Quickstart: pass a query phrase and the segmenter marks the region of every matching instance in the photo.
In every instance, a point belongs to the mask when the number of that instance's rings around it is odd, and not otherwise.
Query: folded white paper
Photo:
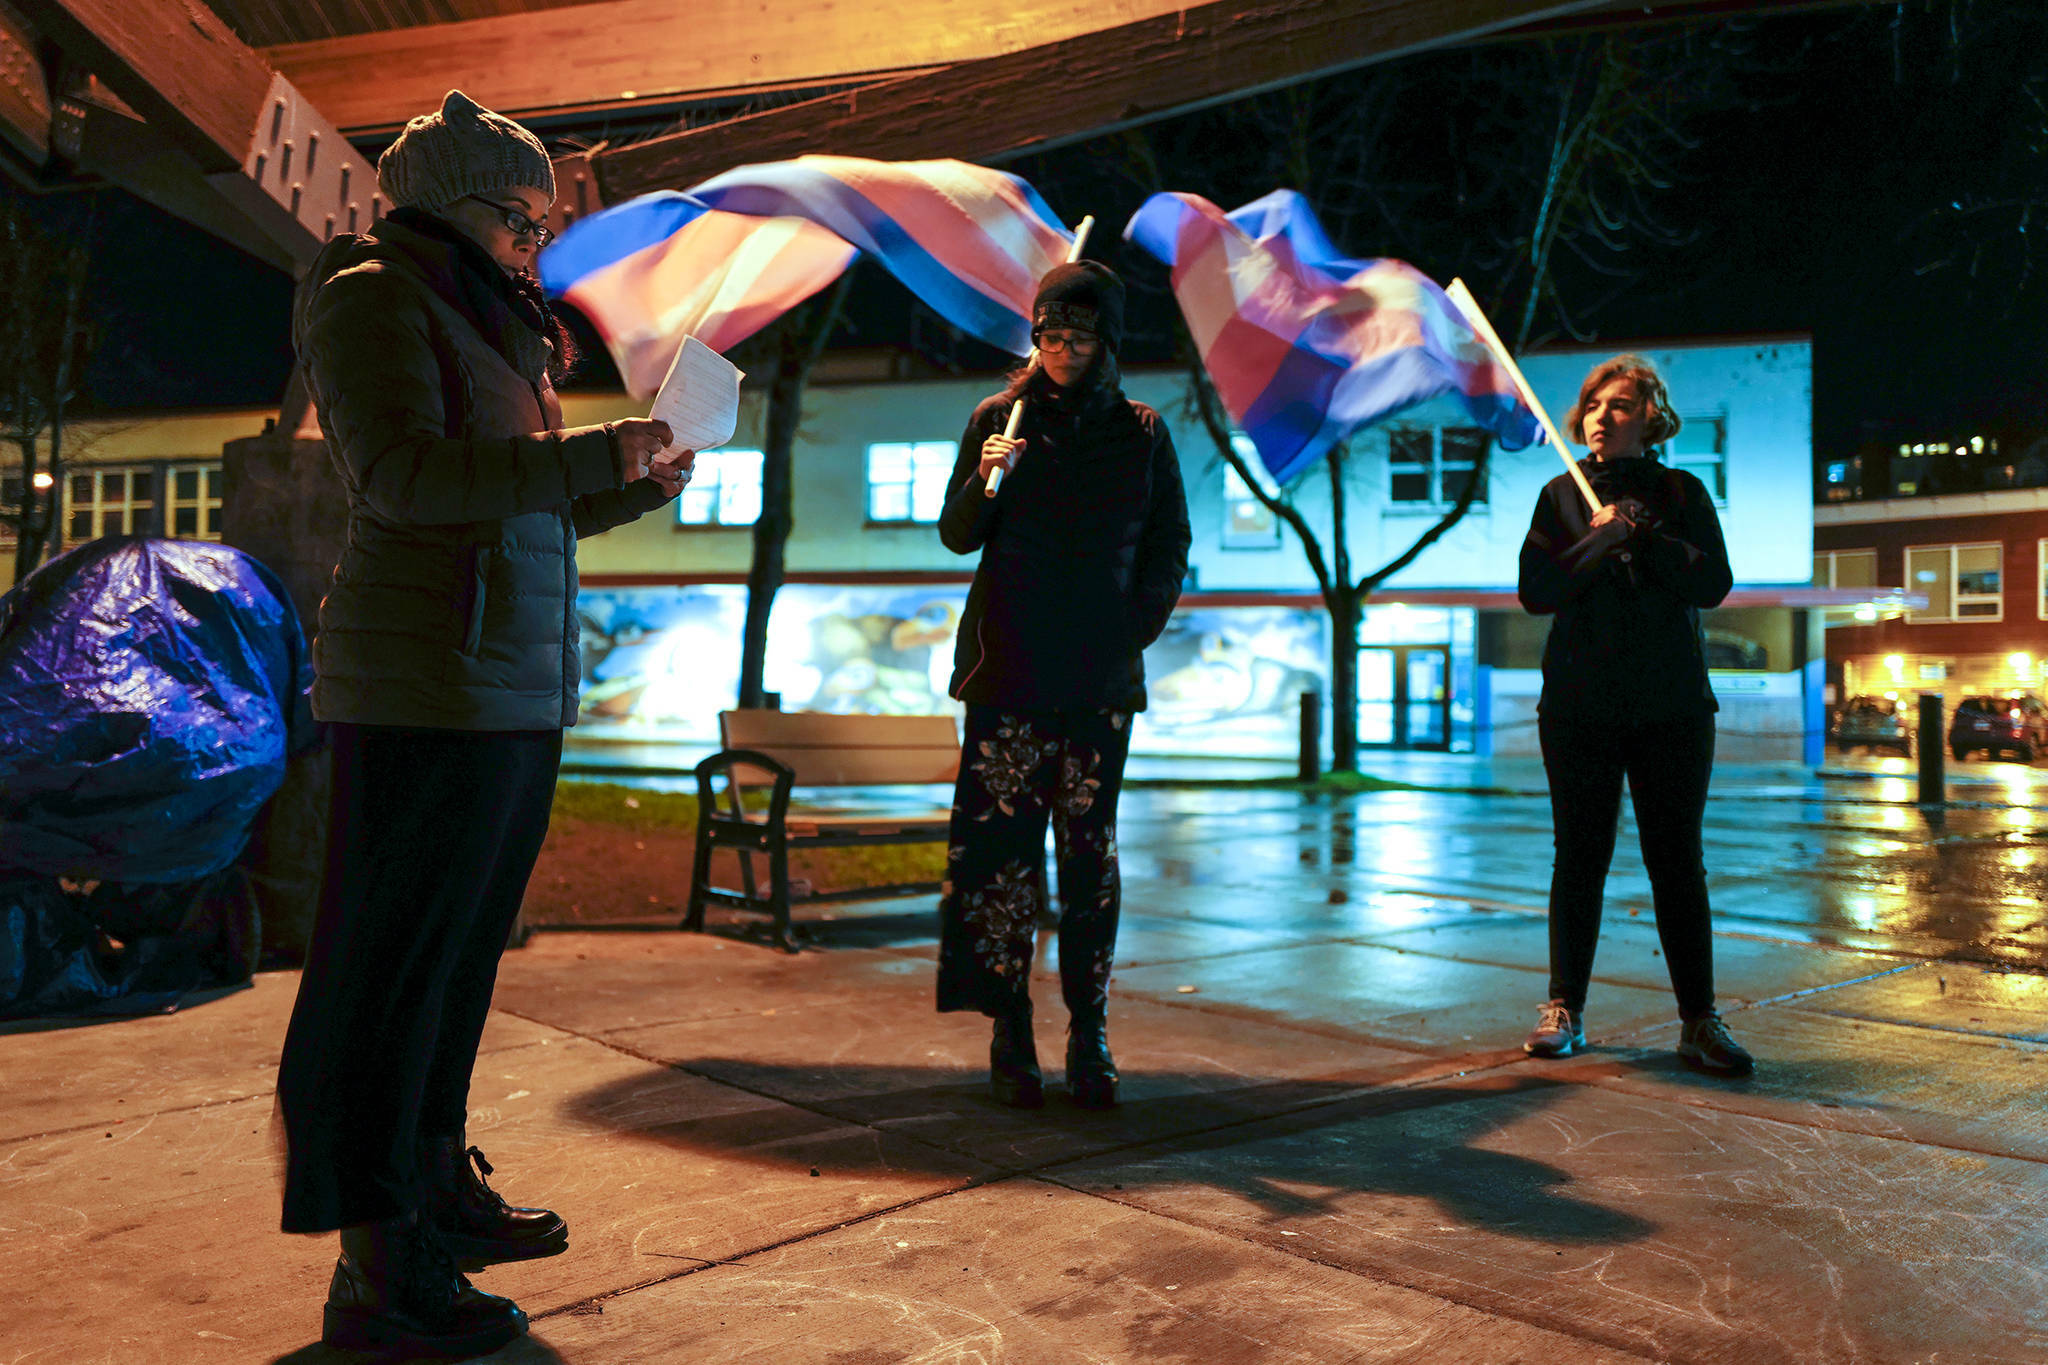
[[[742,372],[714,350],[693,336],[686,338],[653,401],[649,416],[669,423],[674,440],[669,448],[699,451],[717,448],[730,440],[736,428]]]

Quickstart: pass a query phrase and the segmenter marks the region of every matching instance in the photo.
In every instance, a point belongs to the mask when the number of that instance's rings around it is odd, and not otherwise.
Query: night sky
[[[1705,91],[1664,160],[1672,182],[1649,198],[1649,212],[1674,241],[1638,233],[1626,252],[1591,263],[1561,259],[1558,279],[1579,331],[1602,340],[1796,331],[1815,336],[1816,451],[1836,455],[1873,436],[1998,434],[2009,440],[2048,432],[2048,255],[2040,251],[2048,200],[2048,7],[2035,0],[1935,0],[1769,19],[1694,33],[1691,73]],[[34,210],[49,225],[93,233],[99,347],[87,378],[84,411],[275,403],[290,371],[288,278],[119,191],[44,196]],[[1377,130],[1346,210],[1325,215],[1340,248],[1361,256],[1400,255],[1440,280],[1487,277],[1480,259],[1528,201],[1512,183],[1479,193],[1489,162],[1517,156],[1509,136],[1555,106],[1525,73],[1542,69],[1525,45],[1504,45],[1396,63],[1402,92]],[[1123,250],[1114,233],[1151,186],[1133,169],[1129,137],[1093,141],[1013,163],[1070,222],[1092,211],[1106,228],[1097,252],[1133,280],[1132,361],[1169,359],[1172,322],[1162,268]],[[1153,125],[1145,137],[1168,184],[1232,207],[1282,183],[1269,149],[1270,99]],[[836,345],[907,345],[942,367],[997,368],[1002,358],[954,338],[879,271],[864,266]],[[1366,87],[1393,67],[1325,80],[1306,93],[1320,110],[1364,107]],[[578,380],[593,387],[617,384],[599,350]],[[1567,339],[1556,315],[1543,313],[1532,340]],[[1499,94],[1530,83],[1525,107]]]

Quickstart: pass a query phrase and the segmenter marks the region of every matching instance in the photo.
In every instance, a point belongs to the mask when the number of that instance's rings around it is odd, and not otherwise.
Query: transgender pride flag
[[[1397,259],[1353,260],[1338,255],[1301,195],[1280,189],[1227,215],[1200,196],[1178,193],[1155,194],[1132,218],[1124,235],[1172,267],[1172,287],[1223,404],[1254,444],[1271,477],[1284,485],[1358,428],[1442,394],[1456,393],[1473,419],[1513,449],[1537,439],[1538,421],[1516,395],[1512,381],[1435,282]]]
[[[580,221],[541,254],[541,279],[548,292],[568,298],[593,318],[636,395],[655,391],[686,334],[723,351],[837,277],[860,251],[867,251],[948,321],[989,344],[1022,356],[1030,351],[1030,307],[1040,277],[1065,258],[1072,236],[1028,183],[1012,175],[953,160],[893,162],[823,155],[736,168],[682,193],[646,195]]]

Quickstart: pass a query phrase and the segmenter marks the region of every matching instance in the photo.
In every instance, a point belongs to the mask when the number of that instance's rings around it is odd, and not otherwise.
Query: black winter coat
[[[1028,383],[1026,410],[1018,435],[1029,443],[994,498],[988,498],[978,468],[983,442],[1006,425],[1011,402],[995,395],[977,406],[963,435],[939,527],[944,544],[957,554],[982,553],[958,633],[950,694],[959,700],[1025,711],[1071,709],[1141,710],[1147,705],[1141,652],[1162,633],[1180,594],[1191,538],[1179,463],[1168,429],[1156,411],[1122,396],[1108,356],[1095,383],[1063,391],[1039,374]]]
[[[323,721],[476,730],[539,730],[571,725],[576,720],[579,668],[575,543],[662,505],[667,496],[652,478],[621,486],[615,440],[603,426],[566,431],[546,370],[549,352],[537,332],[481,281],[495,267],[482,252],[385,218],[367,236],[339,235],[325,247],[298,287],[294,338],[349,500],[347,543],[319,612],[312,705]]]
[[[1719,605],[1733,584],[1725,543],[1708,491],[1696,477],[1646,456],[1612,461],[1582,460],[1579,466],[1604,504],[1633,498],[1645,509],[1636,531],[1621,543],[1603,545],[1591,530],[1591,513],[1568,473],[1551,480],[1540,495],[1520,557],[1519,598],[1530,614],[1556,614],[1544,653],[1541,712],[1574,720],[1633,723],[1718,711],[1708,678],[1698,612]]]

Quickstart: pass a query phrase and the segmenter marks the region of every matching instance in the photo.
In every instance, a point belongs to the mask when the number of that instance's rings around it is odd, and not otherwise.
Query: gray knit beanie
[[[438,208],[469,196],[532,187],[544,190],[552,201],[556,187],[551,160],[539,140],[517,122],[485,109],[459,91],[449,91],[439,112],[413,118],[377,162],[379,188],[392,207]]]

